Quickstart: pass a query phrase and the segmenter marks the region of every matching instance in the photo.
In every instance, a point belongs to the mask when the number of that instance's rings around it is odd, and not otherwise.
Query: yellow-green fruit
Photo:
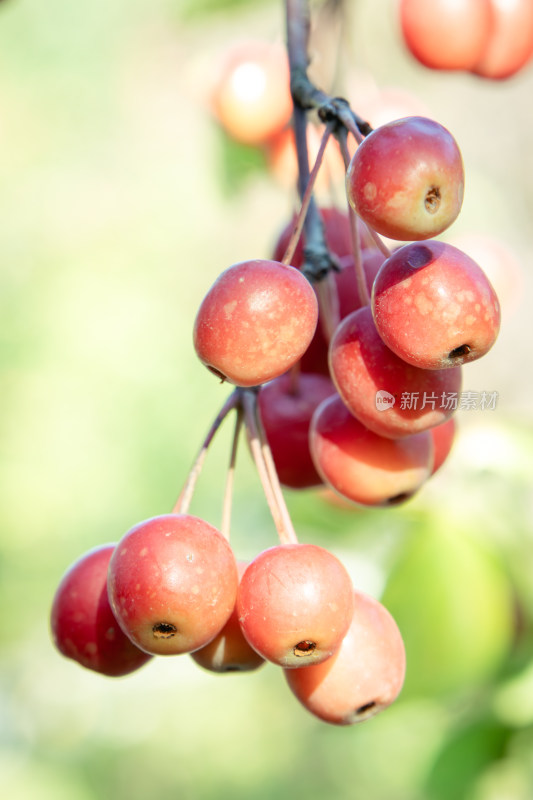
[[[443,530],[428,526],[418,530],[409,537],[401,554],[389,577],[382,600],[397,622],[405,642],[407,661],[407,671],[403,695],[438,695],[465,690],[484,683],[494,675],[505,659],[512,643],[514,624],[514,606],[511,585],[501,565],[493,554],[464,530]]]

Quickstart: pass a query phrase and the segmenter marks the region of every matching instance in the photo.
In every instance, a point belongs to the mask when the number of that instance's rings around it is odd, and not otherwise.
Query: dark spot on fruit
[[[372,709],[376,706],[376,702],[375,701],[371,701],[359,707],[356,711],[356,716],[360,716],[364,714]]]
[[[464,344],[455,348],[449,353],[448,358],[453,361],[461,361],[472,352],[472,348],[469,344]]]
[[[440,206],[441,202],[441,195],[439,187],[432,187],[426,195],[424,202],[425,207],[426,211],[430,214],[435,214],[438,210]]]
[[[153,625],[152,629],[154,638],[159,639],[168,639],[173,637],[177,633],[177,629],[173,624],[165,622],[161,622]]]
[[[221,383],[224,383],[227,379],[225,375],[215,368],[211,366],[208,365],[207,367],[210,372],[211,372],[220,379]]]
[[[392,506],[397,505],[406,501],[412,496],[412,492],[403,492],[389,498],[385,501],[384,505],[388,506]]]
[[[419,244],[411,246],[408,256],[406,260],[408,265],[414,269],[420,268],[430,263],[433,257],[432,252],[429,247]]]
[[[293,653],[298,657],[302,657],[306,656],[311,653],[316,649],[316,643],[307,640],[303,640],[297,644],[294,648]]]

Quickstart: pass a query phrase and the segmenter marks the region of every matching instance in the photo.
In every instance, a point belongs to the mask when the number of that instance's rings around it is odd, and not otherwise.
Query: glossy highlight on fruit
[[[312,340],[318,321],[318,303],[311,284],[298,270],[275,261],[259,259],[237,263],[225,270],[217,279],[202,301],[195,320],[193,333],[194,347],[199,358],[211,371],[222,379],[243,387],[259,385],[284,373],[299,360]]]
[[[431,238],[443,232],[454,222],[462,206],[464,190],[464,172],[462,158],[457,142],[448,130],[437,122],[426,117],[407,117],[383,125],[368,135],[355,151],[346,174],[346,189],[349,202],[358,215],[378,233],[391,239],[407,241]]]

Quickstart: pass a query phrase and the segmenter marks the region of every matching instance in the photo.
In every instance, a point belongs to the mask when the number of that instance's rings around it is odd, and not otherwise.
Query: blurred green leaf
[[[176,11],[183,20],[194,21],[200,20],[206,16],[210,16],[214,14],[221,14],[233,11],[239,11],[248,7],[252,7],[256,8],[262,5],[271,4],[275,0],[177,0],[176,5]]]
[[[494,719],[488,717],[476,720],[453,732],[437,757],[427,780],[427,796],[433,800],[466,800],[471,796],[470,791],[485,768],[504,756],[512,731]]]

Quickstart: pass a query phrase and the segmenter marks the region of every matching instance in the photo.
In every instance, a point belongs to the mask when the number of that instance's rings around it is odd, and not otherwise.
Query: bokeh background
[[[55,589],[66,568],[85,551],[100,543],[116,541],[137,521],[171,509],[199,445],[227,392],[196,360],[190,338],[196,307],[218,272],[238,260],[267,256],[296,203],[295,189],[270,171],[264,152],[230,143],[211,116],[209,97],[223,53],[242,37],[284,41],[284,10],[278,0],[97,0],[83,4],[46,0],[5,0],[0,5],[0,362],[0,789],[11,800],[113,800],[326,797],[378,800],[530,800],[533,795],[533,593],[531,324],[533,183],[533,67],[503,84],[422,69],[403,48],[393,0],[351,0],[343,24],[322,12],[313,33],[312,68],[325,89],[346,95],[357,110],[382,88],[402,88],[453,132],[463,152],[467,177],[465,205],[448,238],[473,234],[495,237],[515,259],[494,280],[502,294],[503,322],[501,338],[485,359],[464,369],[466,390],[499,392],[496,410],[458,412],[460,434],[448,462],[416,498],[396,510],[361,511],[334,504],[318,493],[286,494],[299,537],[329,547],[346,562],[357,586],[381,598],[394,614],[405,638],[409,667],[404,693],[392,708],[361,726],[340,729],[315,720],[292,697],[279,670],[270,665],[248,675],[216,676],[203,671],[187,657],[155,659],[137,673],[119,680],[94,675],[56,653],[49,636],[49,609]],[[238,557],[248,558],[276,541],[275,531],[245,448],[238,463],[232,539]],[[212,448],[191,509],[218,525],[230,435],[223,427]],[[338,186],[323,202],[343,202]]]

